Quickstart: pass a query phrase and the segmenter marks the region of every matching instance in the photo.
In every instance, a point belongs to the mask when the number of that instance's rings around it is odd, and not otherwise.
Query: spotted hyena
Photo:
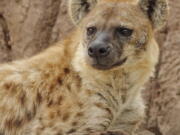
[[[141,88],[152,74],[158,59],[158,47],[154,37],[154,31],[158,29],[165,23],[167,15],[167,5],[166,0],[98,0],[70,0],[69,5],[69,11],[74,23],[78,24],[75,30],[69,34],[66,39],[60,42],[41,53],[31,58],[1,65],[0,68],[0,135],[89,135],[93,134],[109,135],[113,135],[133,134],[133,133],[144,116],[144,105],[141,96]]]

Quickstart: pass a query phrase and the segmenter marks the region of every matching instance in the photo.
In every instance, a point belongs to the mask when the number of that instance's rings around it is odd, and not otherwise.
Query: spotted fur
[[[130,43],[135,45],[134,48],[139,48],[137,52],[132,56],[131,60],[121,66],[107,70],[99,70],[94,68],[87,63],[84,58],[84,51],[82,43],[84,42],[83,29],[84,23],[87,21],[91,14],[85,18],[79,26],[64,40],[51,47],[45,51],[31,58],[0,65],[0,134],[3,135],[92,135],[96,134],[107,135],[112,133],[133,134],[133,133],[144,116],[144,104],[141,95],[141,89],[144,84],[154,72],[154,68],[158,59],[158,47],[153,36],[153,27],[145,14],[139,13],[134,13],[141,17],[148,29],[148,36],[137,35]],[[135,7],[135,10],[139,12],[141,11],[139,6],[130,0],[121,0],[120,4],[125,2],[129,4],[129,7]],[[112,0],[103,0],[106,1],[102,8],[94,9],[94,11],[103,10],[107,5],[112,4]],[[142,59],[137,60],[140,56]],[[139,27],[139,31],[141,31],[141,27]]]

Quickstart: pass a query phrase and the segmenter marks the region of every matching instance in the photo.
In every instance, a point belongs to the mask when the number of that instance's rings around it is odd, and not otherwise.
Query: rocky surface
[[[159,64],[157,68],[158,70],[156,74],[156,77],[149,86],[149,92],[148,90],[149,96],[147,125],[149,129],[158,135],[180,135],[180,1],[178,0],[171,0],[170,2],[169,0],[170,8],[170,12],[169,19],[166,30],[162,33],[158,35],[160,40],[159,40],[161,48],[161,55]]]
[[[67,0],[50,0],[46,1],[40,0],[0,0],[0,61],[3,62],[10,61],[22,58],[29,57],[43,50],[57,41],[61,39],[74,27],[71,22],[67,14]],[[147,116],[145,124],[146,131],[141,132],[141,135],[180,135],[180,0],[169,0],[170,10],[170,14],[168,23],[166,28],[157,34],[157,38],[161,48],[161,55],[159,64],[157,66],[157,71],[154,78],[151,78],[151,81],[147,85],[144,92],[145,94],[145,99],[147,103]]]
[[[12,56],[11,60],[27,57],[31,56],[42,50],[63,37],[72,27],[71,22],[67,16],[66,0],[62,1],[63,0],[50,0],[46,1],[40,0],[0,0],[0,20],[2,20],[0,23],[0,29],[1,34],[0,43],[2,42],[1,46],[11,48],[11,51],[7,52]],[[9,56],[5,53],[4,60],[9,59]],[[8,38],[9,39],[5,39],[5,37]],[[3,49],[2,52],[5,52]],[[2,32],[4,29],[4,33]]]

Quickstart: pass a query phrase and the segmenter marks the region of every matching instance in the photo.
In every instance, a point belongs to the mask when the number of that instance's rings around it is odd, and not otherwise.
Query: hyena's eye
[[[124,36],[128,37],[132,35],[133,31],[134,30],[122,27],[118,27],[117,29],[116,27],[116,32],[121,35]]]
[[[87,35],[89,36],[95,34],[97,32],[97,28],[93,26],[92,27],[88,27],[87,30]]]

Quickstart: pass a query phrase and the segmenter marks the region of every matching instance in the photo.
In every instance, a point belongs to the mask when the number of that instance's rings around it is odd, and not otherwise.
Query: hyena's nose
[[[91,45],[88,49],[88,55],[91,57],[104,57],[108,55],[109,55],[111,49],[110,48],[110,47],[103,44],[100,44],[96,45]]]

